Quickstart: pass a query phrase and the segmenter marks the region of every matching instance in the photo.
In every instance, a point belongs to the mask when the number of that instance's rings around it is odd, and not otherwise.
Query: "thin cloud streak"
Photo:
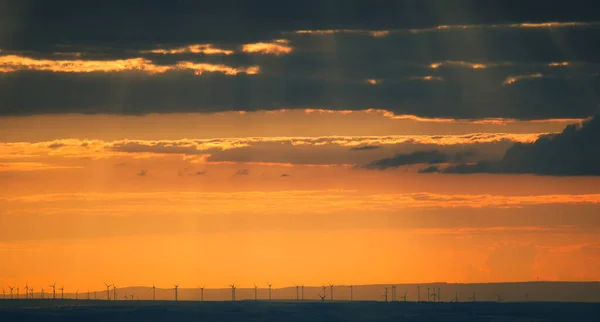
[[[591,27],[600,26],[600,22],[553,22],[531,23],[526,22],[522,23],[508,24],[482,24],[460,25],[441,25],[429,28],[396,29],[382,30],[350,29],[337,29],[315,30],[298,30],[291,32],[284,32],[284,34],[309,35],[323,36],[337,34],[354,34],[367,35],[373,37],[385,37],[394,34],[416,34],[438,32],[443,32],[455,30],[499,29],[548,29],[571,28]]]
[[[151,75],[158,74],[162,74],[171,71],[191,70],[197,75],[201,75],[206,72],[215,72],[222,73],[226,75],[236,75],[242,73],[250,74],[250,75],[259,73],[261,69],[257,66],[252,66],[245,68],[238,68],[229,66],[222,64],[196,63],[187,61],[181,61],[174,65],[156,65],[150,60],[142,58],[134,58],[119,60],[57,60],[37,59],[15,55],[8,55],[4,56],[0,56],[0,73],[9,73],[24,70],[32,70],[62,73],[87,73],[100,72],[105,73],[114,72],[135,71],[144,72]]]

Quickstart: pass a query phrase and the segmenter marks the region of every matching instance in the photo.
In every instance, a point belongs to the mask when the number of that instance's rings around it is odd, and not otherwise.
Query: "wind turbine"
[[[431,296],[433,297],[433,301],[435,304],[437,297],[437,295],[434,288],[434,291],[432,295]]]
[[[418,289],[417,296],[418,294],[417,298],[417,302],[420,302],[420,285],[417,285],[417,291]]]
[[[76,291],[76,300],[78,300],[78,288]]]
[[[114,281],[112,285],[113,287],[113,300],[116,300],[117,298],[117,291],[116,293],[117,288],[115,284],[114,285]]]
[[[16,291],[17,289],[16,298],[19,299],[19,287],[17,284]]]
[[[24,291],[25,289],[25,299],[27,299],[29,294],[29,289],[27,281],[26,284]]]
[[[472,297],[471,297],[468,299],[473,301],[471,302],[476,302],[475,292],[473,292]]]
[[[301,288],[301,296],[303,302],[304,300],[304,285],[302,285]]]
[[[55,283],[52,285],[49,286],[52,287],[53,291],[53,299],[56,299],[56,293],[55,295],[56,287],[55,289],[56,283]]]
[[[132,292],[131,297],[132,302],[133,301],[135,293],[134,295]]]
[[[392,285],[391,287],[392,291],[392,302],[395,302],[396,300],[396,285]]]
[[[501,302],[505,300],[497,293],[496,295],[497,295],[498,302]]]
[[[333,298],[334,293],[333,292],[334,284],[330,283],[329,282],[330,290],[330,300],[334,301],[333,300],[334,296]]]
[[[148,290],[152,290],[153,292],[153,300],[155,300],[155,293],[156,289],[154,281],[153,284],[151,288]]]
[[[41,298],[44,299],[44,289],[42,286],[41,291]]]
[[[405,304],[407,301],[407,292],[405,292],[403,297],[402,297],[404,301]]]
[[[110,289],[111,285],[106,283],[105,281],[104,283],[107,289],[107,300],[110,300]]]
[[[350,301],[353,301],[353,285],[348,286],[350,287]]]
[[[256,284],[254,284],[254,299],[256,302],[257,298],[257,288],[258,288]]]
[[[61,292],[61,299],[64,299],[64,286],[61,286],[60,290]]]
[[[299,287],[300,287],[299,285],[295,285],[296,289],[296,301],[299,301]]]
[[[438,302],[441,302],[441,292],[440,287],[438,287],[437,292],[437,298]]]
[[[174,284],[175,297],[175,301],[178,301],[178,288],[179,284]]]
[[[386,304],[388,301],[388,287],[383,288],[385,289],[384,297],[385,299]]]
[[[88,288],[87,296],[87,300],[90,300],[90,292]]]
[[[2,289],[3,295],[3,299],[6,299],[5,289],[3,287]]]
[[[272,298],[272,284],[270,284],[267,282],[269,294],[269,302]]]
[[[199,290],[200,288],[201,294],[201,300],[203,303],[204,295],[204,290],[205,286],[201,286],[203,287],[198,286]]]
[[[326,288],[323,284],[322,291],[323,289],[323,293],[322,295],[318,293],[316,294],[320,297],[321,301],[321,302],[325,302],[326,296]]]
[[[236,287],[235,283],[234,283],[230,285],[232,292],[232,301],[235,301],[235,293]]]
[[[13,299],[13,291],[14,287],[10,286],[9,285],[10,293],[10,299]]]
[[[457,303],[459,302],[458,293],[457,291],[455,294],[455,299],[453,300],[456,304]]]
[[[30,298],[33,299],[34,297],[34,288],[32,288],[34,287],[30,288]]]

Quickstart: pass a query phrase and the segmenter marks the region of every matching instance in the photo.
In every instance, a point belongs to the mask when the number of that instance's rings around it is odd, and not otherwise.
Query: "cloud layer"
[[[0,94],[3,98],[0,115],[60,114],[66,113],[139,114],[153,113],[243,111],[293,109],[359,110],[380,109],[402,115],[433,118],[479,119],[488,118],[540,119],[549,118],[583,118],[592,115],[600,102],[600,47],[591,41],[600,35],[600,23],[590,15],[593,9],[574,5],[556,7],[546,2],[525,5],[515,1],[461,1],[450,7],[442,1],[399,1],[377,6],[363,1],[328,2],[326,6],[319,2],[307,1],[289,6],[267,0],[269,10],[259,10],[243,2],[232,1],[241,11],[233,15],[221,5],[200,6],[195,4],[161,5],[151,1],[139,6],[120,4],[118,10],[99,10],[92,17],[87,14],[90,5],[73,3],[58,14],[55,7],[40,1],[31,1],[24,5],[11,4],[4,10],[0,36]],[[536,9],[527,12],[523,6]]]

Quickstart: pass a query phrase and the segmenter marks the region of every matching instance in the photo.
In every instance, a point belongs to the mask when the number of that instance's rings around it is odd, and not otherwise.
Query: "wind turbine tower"
[[[232,292],[232,301],[235,301],[236,300],[235,297],[236,286],[234,282],[233,284],[230,285]]]
[[[254,284],[254,299],[256,302],[257,298],[257,290],[258,288],[256,284]]]
[[[107,300],[110,300],[110,289],[111,285],[106,283],[105,281],[104,283],[107,289]]]
[[[29,294],[29,289],[28,284],[27,282],[24,291],[25,289],[25,299],[27,299]]]
[[[296,301],[299,301],[299,287],[300,287],[299,285],[295,285],[296,289]]]
[[[155,295],[156,289],[154,281],[153,284],[151,288],[148,290],[152,290],[153,292],[153,301],[155,301]]]
[[[200,289],[201,293],[201,302],[203,302],[204,298],[204,290],[205,286],[200,287],[200,286],[197,287]]]
[[[13,299],[13,291],[14,287],[10,286],[9,285],[10,293],[10,299]]]
[[[385,299],[386,304],[388,301],[388,287],[383,288],[385,289],[384,297]]]
[[[78,298],[78,288],[76,291],[76,301]]]
[[[439,287],[438,286],[437,293],[437,298],[438,302],[441,302],[441,291]]]
[[[56,292],[55,292],[56,290],[55,285],[56,287],[56,283],[55,283],[52,285],[49,286],[52,287],[53,291],[53,299],[56,299]]]
[[[427,291],[427,302],[430,302],[430,289],[428,286]]]
[[[272,297],[272,284],[267,283],[268,287],[269,295],[269,301],[271,301]]]
[[[44,289],[42,286],[41,291],[41,299],[44,299]]]
[[[420,302],[420,285],[417,285],[417,302]]]
[[[353,285],[348,286],[350,287],[350,301],[353,301]]]
[[[113,287],[113,300],[117,300],[117,288],[115,284],[114,285],[114,281],[112,285]]]
[[[334,294],[333,292],[334,288],[334,284],[329,283],[330,289],[330,299],[332,302],[334,298]]]
[[[178,288],[179,284],[174,284],[175,297],[175,301],[178,301]]]
[[[301,286],[301,291],[302,301],[304,301],[304,285]]]
[[[61,299],[64,299],[64,286],[61,286],[60,290],[61,292]]]

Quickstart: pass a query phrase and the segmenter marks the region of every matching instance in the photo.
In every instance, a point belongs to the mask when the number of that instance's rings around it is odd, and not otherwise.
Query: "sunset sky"
[[[103,281],[123,286],[158,285],[225,287],[235,281],[241,288],[271,281],[272,286],[432,282],[490,282],[539,280],[588,281],[600,280],[600,113],[600,36],[599,8],[590,1],[354,1],[101,1],[28,1],[0,1],[0,285],[64,285],[65,289],[104,289]]]

